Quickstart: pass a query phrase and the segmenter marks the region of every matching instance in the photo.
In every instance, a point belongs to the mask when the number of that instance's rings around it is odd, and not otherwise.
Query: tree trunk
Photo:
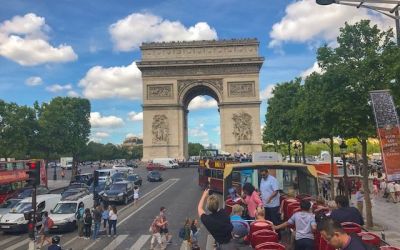
[[[292,163],[291,148],[291,144],[289,139],[288,146],[288,150],[289,158],[289,162]]]
[[[303,164],[306,164],[305,151],[305,144],[302,140],[301,145],[302,143],[302,158]]]
[[[331,199],[334,200],[335,194],[334,176],[334,152],[333,137],[330,137],[330,145],[329,143],[330,149],[331,162],[330,165],[330,177],[331,195]]]
[[[366,213],[366,227],[368,228],[372,228],[374,224],[373,223],[372,208],[371,203],[369,186],[369,182],[368,178],[369,174],[367,154],[367,140],[365,139],[361,139],[362,153],[362,160],[363,166],[362,170],[363,178],[363,184],[364,194]]]

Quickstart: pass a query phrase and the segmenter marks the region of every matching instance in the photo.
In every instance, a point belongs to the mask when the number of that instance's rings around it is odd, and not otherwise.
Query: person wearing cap
[[[232,214],[230,217],[231,223],[233,227],[232,232],[232,243],[234,244],[233,248],[236,249],[251,249],[246,244],[244,238],[248,235],[250,231],[250,227],[249,225],[241,216],[243,213],[244,208],[240,205],[237,204],[232,207]]]
[[[290,225],[295,225],[296,230],[295,231],[295,250],[314,250],[314,231],[316,230],[317,226],[315,219],[315,215],[310,212],[311,205],[310,201],[302,200],[300,204],[301,211],[294,213],[290,219],[286,222],[274,227],[275,231],[286,227]]]
[[[49,250],[62,250],[61,246],[59,245],[60,241],[60,237],[56,235],[52,237],[52,244],[48,246],[50,247],[46,248]]]

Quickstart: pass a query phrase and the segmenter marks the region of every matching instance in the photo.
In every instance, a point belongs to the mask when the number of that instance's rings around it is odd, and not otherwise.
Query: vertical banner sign
[[[389,90],[381,90],[377,91],[371,91],[370,94],[376,121],[377,131],[379,136],[383,163],[387,178],[388,181],[400,180],[400,130],[399,121],[392,97]]]

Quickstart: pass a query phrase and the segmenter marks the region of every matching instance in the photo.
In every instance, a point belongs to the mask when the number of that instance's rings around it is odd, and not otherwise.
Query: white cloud
[[[269,47],[278,47],[284,42],[290,41],[295,42],[311,42],[320,39],[330,42],[335,41],[339,33],[339,28],[343,26],[346,21],[351,24],[352,24],[363,19],[371,19],[372,23],[377,24],[381,28],[386,29],[392,25],[393,21],[381,15],[372,14],[366,9],[337,5],[339,4],[334,4],[327,6],[321,6],[316,4],[315,0],[300,0],[288,5],[285,11],[286,13],[280,22],[274,24],[270,33],[272,40],[269,44]]]
[[[67,90],[71,90],[72,88],[71,84],[62,85],[58,84],[56,84],[46,87],[46,90],[50,92],[56,93]]]
[[[221,134],[220,126],[218,126],[214,128],[213,127],[213,131],[217,132],[218,136],[219,135]]]
[[[142,121],[143,119],[143,112],[135,113],[137,112],[132,111],[131,113],[130,111],[128,115],[129,119],[129,120],[134,121]]]
[[[52,63],[73,61],[77,59],[77,56],[73,50],[72,47],[64,44],[54,47],[48,43],[48,38],[46,34],[50,29],[45,23],[45,19],[33,13],[29,13],[24,16],[14,16],[11,20],[7,20],[0,24],[0,56],[3,56],[24,66],[32,66],[45,63]]]
[[[190,110],[205,109],[214,108],[218,107],[217,101],[211,98],[207,99],[206,97],[202,96],[198,96],[194,98],[193,98],[191,102],[189,104],[188,109]]]
[[[139,134],[129,133],[127,134],[126,134],[125,138],[135,137],[142,138],[142,134]]]
[[[134,100],[141,99],[142,95],[142,85],[141,72],[137,67],[135,62],[131,62],[133,63],[127,66],[104,68],[100,66],[92,67],[86,74],[84,78],[79,81],[79,86],[84,88],[83,91],[83,96],[90,99],[122,98]]]
[[[77,91],[71,90],[67,92],[67,96],[72,97],[80,97],[79,93],[75,92]]]
[[[320,73],[322,72],[322,69],[319,67],[318,62],[315,62],[312,67],[309,68],[302,72],[300,75],[303,79],[312,74],[313,72]]]
[[[272,93],[275,86],[276,85],[270,84],[272,85],[269,85],[264,89],[260,92],[260,99],[263,100],[267,100],[273,96]]]
[[[100,139],[105,138],[110,136],[110,134],[106,132],[96,132],[94,136],[97,138],[102,138]]]
[[[140,45],[144,42],[179,41],[202,40],[206,40],[217,39],[217,34],[214,28],[212,28],[205,22],[199,22],[190,27],[186,27],[178,21],[170,21],[148,13],[134,13],[109,26],[109,30],[115,49],[121,51],[130,51],[138,49]]]
[[[203,128],[199,126],[200,127],[197,127],[189,129],[189,136],[193,137],[202,138],[208,139],[208,134]]]
[[[37,86],[42,84],[43,82],[42,78],[37,76],[33,76],[28,78],[27,78],[25,82],[27,84],[25,85],[32,86]]]
[[[115,116],[100,116],[102,115],[98,112],[91,112],[90,115],[90,121],[92,128],[101,128],[99,127],[105,128],[105,127],[109,128],[113,128],[122,127],[124,124],[123,119],[120,118]]]

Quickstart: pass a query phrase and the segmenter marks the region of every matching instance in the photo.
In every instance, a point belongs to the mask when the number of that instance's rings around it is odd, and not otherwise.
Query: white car
[[[133,173],[133,168],[121,165],[115,165],[111,168],[114,169],[118,172]]]
[[[84,208],[93,208],[93,194],[88,195],[83,193],[81,195],[75,196],[66,197],[66,198],[58,202],[56,206],[50,211],[49,216],[54,222],[54,226],[49,230],[54,231],[74,231],[77,225],[76,220],[76,213],[78,210],[80,204],[83,204]]]
[[[0,230],[7,232],[16,232],[27,231],[28,227],[28,220],[25,220],[24,213],[32,211],[32,197],[28,197],[20,201],[17,206],[13,208],[10,212],[4,215],[0,220]],[[37,205],[37,213],[41,215],[46,211],[49,212],[61,199],[61,194],[45,194],[43,195],[39,195],[36,197]],[[41,221],[39,221],[35,224],[40,227]]]

